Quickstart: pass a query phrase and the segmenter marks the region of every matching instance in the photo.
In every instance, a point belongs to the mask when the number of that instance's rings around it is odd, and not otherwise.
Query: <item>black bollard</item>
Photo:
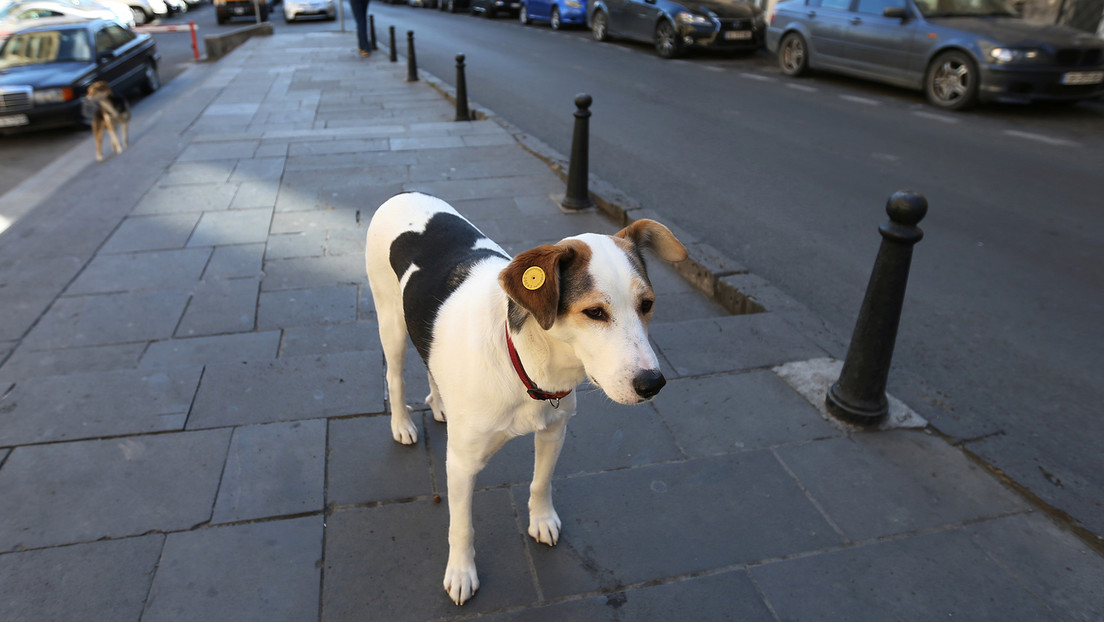
[[[389,59],[391,63],[397,62],[397,52],[395,38],[395,28],[392,24],[389,28],[389,40],[390,44]]]
[[[577,108],[574,114],[575,118],[574,132],[569,165],[566,195],[560,206],[568,210],[582,210],[593,206],[588,189],[588,155],[590,107],[592,103],[592,97],[587,94],[578,94],[574,100]]]
[[[408,62],[408,72],[407,81],[409,82],[418,81],[417,68],[417,64],[415,55],[414,38],[414,33],[411,29],[407,34]]]
[[[923,238],[923,231],[916,225],[927,213],[927,200],[920,194],[903,191],[892,195],[887,202],[886,211],[890,220],[878,228],[883,240],[879,249],[840,376],[827,393],[826,404],[832,415],[849,422],[864,425],[877,425],[888,414],[888,403],[885,392],[910,268],[913,246]]]
[[[456,62],[456,116],[455,121],[470,121],[471,117],[468,106],[465,73],[465,57],[462,53],[455,56]]]
[[[374,20],[374,15],[369,14],[370,38],[370,50],[375,52],[378,48],[377,45],[377,41]]]

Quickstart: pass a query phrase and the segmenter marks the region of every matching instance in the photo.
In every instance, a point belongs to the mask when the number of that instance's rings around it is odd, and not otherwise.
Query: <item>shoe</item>
[[[368,57],[370,55],[370,51],[368,51],[361,49],[359,52],[360,56],[364,57]]]

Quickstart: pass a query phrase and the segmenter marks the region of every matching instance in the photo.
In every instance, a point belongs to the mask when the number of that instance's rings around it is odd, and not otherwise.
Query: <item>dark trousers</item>
[[[356,25],[358,48],[362,51],[367,52],[371,51],[368,32],[368,16],[369,0],[350,0],[350,5]]]

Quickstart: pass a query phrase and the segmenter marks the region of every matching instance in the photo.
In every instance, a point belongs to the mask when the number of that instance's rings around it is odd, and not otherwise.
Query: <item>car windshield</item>
[[[80,29],[54,30],[17,33],[8,38],[0,51],[0,67],[77,61],[88,62],[92,61],[92,52],[86,33]]]
[[[965,17],[988,16],[1017,16],[1017,14],[1005,0],[913,0],[924,17]]]

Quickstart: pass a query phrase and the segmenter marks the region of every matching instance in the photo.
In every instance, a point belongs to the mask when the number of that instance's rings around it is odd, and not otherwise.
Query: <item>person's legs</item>
[[[368,34],[368,21],[367,16],[369,0],[350,0],[350,5],[356,25],[358,43],[358,47],[362,54],[370,52],[370,44]]]

